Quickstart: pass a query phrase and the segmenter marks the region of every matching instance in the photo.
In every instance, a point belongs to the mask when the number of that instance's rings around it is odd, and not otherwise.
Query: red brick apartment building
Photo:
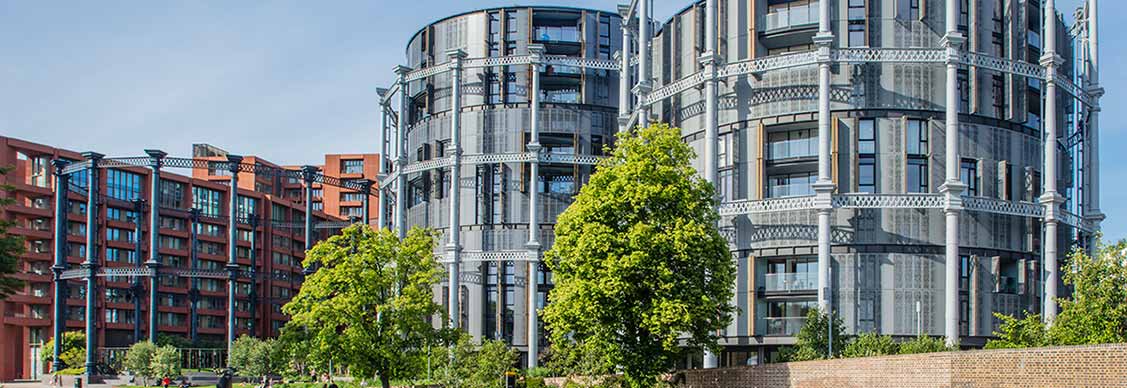
[[[0,180],[15,189],[1,194],[17,202],[0,212],[0,216],[17,222],[11,232],[26,239],[26,247],[17,277],[26,283],[23,291],[0,301],[0,381],[36,378],[44,366],[36,362],[39,346],[52,336],[54,193],[51,159],[85,160],[78,152],[0,136],[0,166],[15,167]],[[235,304],[238,332],[272,337],[288,319],[279,309],[300,287],[305,242],[302,227],[304,212],[302,181],[263,174],[239,173],[239,217],[253,215],[259,222],[238,224],[237,263],[246,270],[252,266],[259,275],[255,280],[239,279]],[[227,262],[227,209],[230,173],[226,171],[193,170],[191,176],[176,174],[186,172],[165,167],[161,173],[159,251],[162,268],[190,269],[192,217],[190,209],[199,209],[197,233],[197,270],[221,270]],[[98,251],[94,254],[100,267],[137,267],[149,256],[149,168],[126,167],[101,170],[99,177],[100,196],[104,198],[97,210]],[[222,342],[226,333],[226,280],[160,276],[158,291],[158,332],[208,342]],[[136,278],[97,277],[97,320],[96,325],[98,347],[128,347],[137,337],[148,338],[148,279],[135,283]],[[358,214],[360,199],[355,191],[317,183],[314,187],[314,221],[341,221]],[[68,266],[75,269],[84,260],[87,210],[85,189],[77,188],[68,193]],[[378,155],[326,155],[323,174],[341,179],[376,179]],[[66,302],[66,332],[85,329],[85,282],[81,279],[69,280]],[[225,160],[226,152],[208,145],[194,145],[193,158]],[[246,156],[242,162],[279,167],[258,157]],[[336,230],[315,228],[314,236],[320,240]],[[86,185],[84,173],[71,179],[71,187]],[[191,298],[197,297],[196,320],[192,320]],[[146,199],[146,203],[136,203],[135,198]],[[252,235],[256,251],[251,254]]]

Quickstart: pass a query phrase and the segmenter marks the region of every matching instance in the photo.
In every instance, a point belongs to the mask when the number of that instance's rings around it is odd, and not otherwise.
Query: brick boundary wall
[[[737,387],[760,388],[1004,388],[1012,387],[1067,388],[1079,387],[1094,388],[1127,387],[1127,344],[992,350],[981,350],[770,364],[758,366],[685,371],[675,374],[674,380],[682,380],[676,386],[690,388],[720,388]]]

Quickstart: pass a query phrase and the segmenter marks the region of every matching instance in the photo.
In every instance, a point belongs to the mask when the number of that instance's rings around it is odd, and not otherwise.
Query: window
[[[477,219],[479,224],[499,224],[507,222],[505,200],[508,186],[509,168],[503,164],[478,165],[476,178],[478,191],[480,192],[477,211]]]
[[[729,132],[719,136],[718,156],[719,162],[718,168],[719,188],[719,193],[723,201],[729,201],[737,198],[735,177],[736,167],[735,161],[737,160],[736,149],[734,142],[735,137],[735,132]]]
[[[160,206],[171,208],[180,208],[182,202],[184,185],[178,182],[166,180],[160,180],[160,190],[158,199]]]
[[[924,19],[925,16],[922,11],[921,6],[921,2],[926,0],[909,0],[909,9],[910,17],[920,20]]]
[[[966,190],[963,195],[972,196],[979,196],[979,186],[978,161],[974,159],[962,159],[960,165],[960,178],[966,186]]]
[[[958,29],[963,32],[969,31],[969,0],[961,0],[959,3],[959,8]]]
[[[906,149],[907,159],[907,169],[906,192],[913,193],[925,193],[930,192],[929,183],[930,179],[928,169],[928,155],[929,151],[928,138],[928,126],[925,121],[916,119],[910,119],[906,121],[907,139]]]
[[[866,21],[866,0],[848,0],[848,41],[847,43],[848,47],[862,47],[866,45],[866,29],[865,25]]]
[[[1006,106],[1005,101],[1005,91],[1004,84],[1005,86],[1004,78],[1000,75],[993,75],[991,78],[991,85],[995,117],[1000,119],[1005,117]]]
[[[134,231],[129,229],[123,229],[111,227],[106,228],[106,240],[113,241],[134,242]]]
[[[248,219],[257,215],[257,199],[255,198],[238,195],[237,199],[236,214],[237,218],[244,220],[243,222]]]
[[[221,197],[221,193],[218,191],[201,187],[193,187],[193,208],[199,209],[201,215],[213,217],[218,217],[222,214]]]
[[[342,193],[339,201],[346,202],[359,202],[363,201],[364,197],[364,193]]]
[[[341,162],[342,166],[341,167],[342,173],[347,174],[363,174],[363,170],[364,166],[363,160],[342,160]]]
[[[116,221],[134,223],[138,221],[139,217],[137,212],[130,210],[108,207],[107,210],[107,219]]]
[[[812,185],[816,180],[816,174],[812,172],[774,175],[768,177],[768,197],[775,198],[793,196],[810,195],[814,194]]]
[[[341,215],[345,217],[363,217],[362,208],[353,206],[341,206],[340,209]]]
[[[857,188],[858,192],[869,193],[876,193],[876,136],[875,119],[861,119],[858,123],[858,179]]]
[[[817,135],[815,130],[811,129],[803,129],[780,132],[772,132],[768,134],[768,141],[767,148],[768,160],[775,161],[787,159],[815,157],[817,154]]]
[[[140,176],[139,174],[113,169],[107,170],[107,196],[124,201],[128,201],[141,197]]]
[[[314,200],[319,200],[323,198],[323,189],[321,188],[315,188],[311,189],[311,195]]]
[[[971,91],[969,83],[969,72],[966,70],[957,70],[957,83],[959,99],[959,112],[966,113],[970,111],[970,99]]]

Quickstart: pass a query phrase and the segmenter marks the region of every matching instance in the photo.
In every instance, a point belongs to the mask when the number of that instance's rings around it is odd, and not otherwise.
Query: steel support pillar
[[[631,45],[634,38],[629,25],[629,20],[622,20],[621,27],[623,36],[622,41],[622,52],[620,50],[618,59],[620,63],[619,78],[619,115],[618,120],[619,128],[619,132],[629,131],[631,106],[630,101],[631,70],[630,59],[633,55]]]
[[[305,254],[308,255],[309,250],[313,248],[313,199],[312,195],[315,176],[318,171],[318,167],[309,165],[304,165],[301,169],[302,178],[304,183],[304,200],[305,198],[304,206],[305,210],[303,223],[304,241]],[[315,270],[313,265],[303,267],[303,274],[307,276],[311,275]]]
[[[150,209],[149,226],[150,231],[149,246],[149,258],[145,265],[151,269],[150,278],[149,303],[149,340],[155,343],[158,333],[158,302],[159,272],[161,264],[159,260],[159,231],[160,227],[159,214],[160,171],[163,164],[163,158],[168,154],[159,150],[144,150],[148,156],[151,170],[149,198]]]
[[[638,108],[638,120],[637,122],[640,127],[645,127],[649,125],[650,115],[650,106],[646,101],[649,94],[652,90],[650,67],[651,38],[650,33],[650,11],[649,0],[639,0],[637,13],[638,17],[638,27],[639,33],[637,39],[639,55],[637,83],[634,88],[634,93],[638,99],[637,110]]]
[[[716,0],[707,0],[705,4],[705,51],[699,60],[703,67],[706,76],[704,82],[704,96],[705,104],[704,129],[705,133],[703,173],[705,180],[714,187],[714,199],[718,204],[722,195],[719,191],[718,178],[718,141],[718,85],[717,68],[719,64],[719,57],[716,46],[717,18]],[[718,368],[718,357],[709,348],[704,349],[703,368]],[[720,227],[717,223],[714,227]]]
[[[1089,108],[1089,147],[1084,150],[1088,156],[1088,170],[1089,180],[1088,184],[1089,200],[1086,218],[1092,222],[1095,230],[1099,230],[1100,223],[1104,220],[1105,216],[1102,212],[1100,204],[1100,151],[1099,140],[1100,135],[1099,118],[1101,110],[1099,101],[1105,90],[1100,86],[1099,73],[1098,0],[1088,0],[1088,45],[1089,85],[1087,91],[1091,104]],[[1093,254],[1097,248],[1094,232],[1090,246]]]
[[[530,103],[530,141],[527,147],[527,151],[537,156],[530,164],[530,180],[532,188],[528,190],[529,196],[529,237],[526,247],[529,251],[528,278],[526,282],[527,300],[528,305],[527,310],[528,319],[527,326],[528,368],[534,368],[538,366],[539,325],[538,310],[538,275],[539,261],[541,252],[539,214],[539,158],[542,147],[539,142],[540,104],[539,98],[541,66],[545,50],[542,45],[530,45],[528,49],[532,57],[531,63],[532,85],[534,91]]]
[[[400,110],[397,122],[396,153],[396,169],[399,173],[397,180],[397,192],[395,206],[395,226],[398,237],[402,240],[406,235],[406,208],[407,174],[402,173],[407,163],[406,137],[410,104],[408,83],[405,76],[412,70],[404,66],[397,66],[395,70],[399,86],[400,100]],[[451,178],[455,189],[458,176],[453,175],[453,167]]]
[[[1046,325],[1051,325],[1057,316],[1058,308],[1056,301],[1058,295],[1057,290],[1059,279],[1057,232],[1059,205],[1065,201],[1057,191],[1057,112],[1058,108],[1056,79],[1058,68],[1064,60],[1056,53],[1056,14],[1054,0],[1045,0],[1043,8],[1043,24],[1044,52],[1040,62],[1046,69],[1044,124],[1044,165],[1043,194],[1039,200],[1045,208],[1044,221],[1044,277],[1043,318]]]
[[[944,335],[948,346],[958,345],[959,339],[959,284],[958,280],[960,263],[959,248],[959,219],[962,208],[961,194],[965,186],[960,180],[960,164],[958,144],[959,128],[959,102],[957,72],[961,58],[960,49],[966,38],[958,31],[958,2],[954,0],[947,0],[945,13],[946,36],[941,40],[946,52],[945,127],[945,182],[940,186],[940,191],[945,197],[946,204],[944,210],[946,231],[945,236],[945,256]]]
[[[829,1],[822,1],[819,6],[819,30],[812,40],[817,47],[818,75],[818,179],[813,185],[817,210],[817,221],[818,243],[817,250],[818,308],[828,314],[832,312],[831,299],[832,295],[830,273],[832,259],[830,253],[831,235],[832,197],[835,187],[831,174],[831,119],[830,101],[831,53],[834,37],[830,28],[830,10]]]
[[[257,299],[257,292],[258,282],[256,266],[256,261],[258,249],[257,237],[259,222],[258,216],[254,214],[250,214],[249,222],[251,231],[250,238],[250,246],[249,260],[250,264],[249,273],[250,287],[249,292],[250,316],[249,333],[252,337],[256,336],[256,318],[258,304]]]
[[[66,282],[62,277],[62,273],[67,269],[67,215],[69,184],[69,176],[62,173],[63,169],[70,163],[62,159],[53,160],[55,180],[55,192],[54,215],[55,222],[53,234],[54,244],[53,256],[54,262],[52,268],[54,288],[53,301],[53,331],[52,336],[54,340],[53,351],[52,373],[56,373],[64,367],[60,358],[63,332],[66,320],[65,311],[65,295],[67,291]]]
[[[372,191],[373,182],[363,178],[360,182],[363,187],[360,191],[363,195],[362,200],[361,212],[363,215],[362,223],[366,226],[371,226],[371,218],[369,213],[370,209],[370,198],[372,194],[371,189]]]
[[[460,243],[460,173],[462,148],[461,147],[461,98],[462,76],[462,62],[466,56],[465,52],[459,49],[453,49],[446,53],[452,63],[451,70],[451,137],[449,153],[452,157],[450,187],[450,220],[449,224],[447,250],[450,263],[448,269],[448,303],[450,326],[454,328],[460,328],[460,279],[461,251],[462,247]],[[538,89],[532,92],[538,93]]]
[[[199,297],[199,281],[198,277],[191,277],[190,282],[189,298],[190,304],[190,318],[189,322],[190,328],[190,339],[194,345],[198,340],[199,321],[198,307]],[[200,210],[192,207],[189,211],[190,231],[189,257],[190,261],[190,269],[194,271],[199,269],[198,248],[198,235]]]
[[[144,208],[145,200],[141,198],[135,198],[133,201],[135,215],[133,220],[134,224],[134,255],[131,262],[138,267],[142,266],[141,259],[143,252],[142,248],[143,222],[142,216]],[[134,326],[133,341],[136,342],[140,341],[142,337],[142,295],[144,290],[140,277],[134,277],[132,283],[132,288],[134,307]]]
[[[388,204],[382,182],[388,172],[387,159],[390,154],[390,150],[387,139],[390,134],[388,128],[389,121],[388,118],[390,107],[385,104],[381,106],[381,153],[379,157],[379,166],[378,173],[379,181],[374,183],[377,190],[377,209],[378,213],[377,218],[377,229],[381,230],[387,227],[387,221],[386,217]],[[381,94],[381,101],[384,96],[385,92]]]
[[[226,345],[228,354],[232,354],[236,333],[236,311],[235,307],[238,272],[239,268],[237,261],[238,223],[238,201],[239,165],[244,158],[240,155],[227,155],[230,177],[228,195],[228,258],[226,266],[228,274],[227,326]],[[226,363],[228,367],[232,366],[229,356]]]
[[[86,282],[85,315],[86,351],[85,373],[88,383],[95,374],[97,339],[95,324],[97,320],[97,306],[96,297],[97,293],[96,276],[98,268],[97,259],[99,229],[97,224],[99,184],[98,164],[104,155],[94,152],[86,152],[82,154],[90,163],[87,172],[87,183],[86,243],[85,261],[81,265],[87,271]]]

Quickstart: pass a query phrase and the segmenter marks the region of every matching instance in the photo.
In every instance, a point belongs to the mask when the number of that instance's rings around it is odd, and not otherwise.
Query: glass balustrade
[[[816,289],[817,278],[815,273],[805,272],[797,272],[793,273],[772,273],[766,274],[766,282],[765,287],[766,291],[789,291],[812,290]]]
[[[805,5],[782,8],[771,11],[764,16],[762,21],[763,31],[767,32],[797,27],[817,24],[819,21],[819,2],[814,2]]]
[[[805,323],[806,317],[767,317],[765,318],[767,325],[767,335],[772,336],[792,336],[797,335]]]

